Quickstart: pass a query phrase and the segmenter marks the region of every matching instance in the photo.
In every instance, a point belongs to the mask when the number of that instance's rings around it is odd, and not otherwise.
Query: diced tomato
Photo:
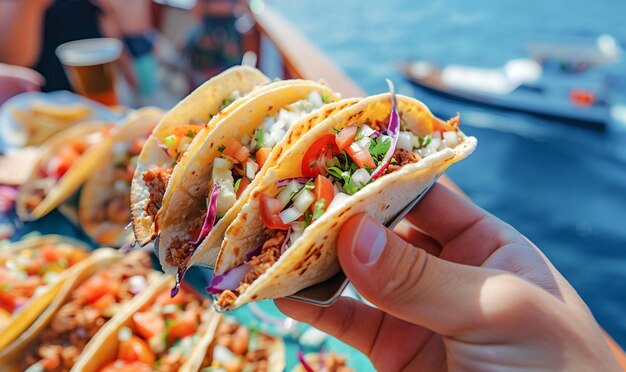
[[[349,145],[345,150],[360,168],[366,167],[371,169],[375,169],[376,165],[371,155],[367,149],[362,149],[355,151],[353,147]]]
[[[49,160],[48,164],[46,168],[46,174],[53,177],[57,178],[61,178],[71,167],[78,158],[80,154],[76,152],[71,146],[66,146],[61,148],[56,156]]]
[[[81,139],[77,140],[74,140],[68,144],[71,149],[77,154],[81,154],[86,151],[87,147],[86,143]]]
[[[59,253],[55,250],[53,246],[49,244],[46,244],[42,246],[41,250],[41,254],[46,261],[49,262],[55,262],[59,261],[60,257]]]
[[[14,294],[11,293],[6,291],[0,290],[0,307],[4,309],[10,313],[14,313],[17,303],[17,299]]]
[[[82,298],[85,303],[93,303],[108,293],[115,295],[117,292],[119,284],[102,274],[95,274],[76,289],[77,297]]]
[[[46,259],[43,257],[33,257],[29,263],[28,267],[25,268],[26,273],[29,275],[35,275],[39,274],[42,268],[46,263]]]
[[[138,361],[131,362],[127,362],[122,360],[116,360],[109,363],[104,366],[99,372],[152,372],[152,366]]]
[[[243,163],[249,158],[250,154],[250,152],[245,146],[241,146],[234,155],[233,157],[241,163]]]
[[[173,319],[168,328],[168,341],[172,342],[194,334],[197,326],[197,321],[196,317],[189,313],[182,313],[184,314],[179,314]]]
[[[280,201],[272,197],[265,194],[261,194],[259,198],[259,211],[261,219],[265,226],[271,229],[288,230],[289,225],[283,223],[279,215],[281,211],[282,207]]]
[[[149,365],[153,365],[155,361],[155,357],[147,342],[135,335],[133,335],[127,340],[120,341],[118,349],[118,359],[129,362],[138,361],[145,363]]]
[[[138,312],[134,314],[132,318],[135,331],[141,336],[145,339],[149,339],[155,335],[160,334],[164,331],[165,327],[165,322],[162,317],[157,315],[151,311],[144,312]]]
[[[92,306],[96,309],[104,311],[105,310],[114,303],[115,303],[115,296],[110,293],[105,293],[107,294],[102,295],[99,299],[94,302],[93,302]]]
[[[325,166],[326,159],[331,157],[339,151],[335,141],[335,135],[330,133],[323,135],[319,138],[308,148],[303,157],[301,167],[302,175],[306,177],[315,177],[320,174],[325,174],[326,164]]]
[[[242,177],[240,182],[236,194],[236,198],[238,199],[246,188],[246,187],[250,185],[251,181],[251,180],[246,177]]]
[[[170,291],[165,291],[158,295],[156,299],[155,300],[156,303],[161,305],[162,306],[170,305],[171,304],[178,305],[182,305],[186,302],[184,302],[183,288],[181,287],[178,294],[174,297],[172,299]],[[195,236],[197,237],[197,233]]]
[[[326,209],[329,206],[333,199],[335,194],[335,191],[332,182],[327,178],[319,174],[315,179],[313,191],[315,199],[313,203],[310,208],[312,213],[314,211],[314,207],[318,200],[324,200],[324,205]]]
[[[192,138],[204,127],[204,124],[190,124],[186,125],[182,125],[177,127],[173,129],[173,134],[180,137],[186,136]]]
[[[222,145],[224,146],[224,150],[222,152],[223,154],[235,159],[236,155],[243,146],[237,139],[232,139]]]
[[[260,167],[264,165],[268,158],[273,148],[269,148],[265,147],[267,148],[260,148],[255,154],[255,156],[256,160]]]
[[[336,135],[335,140],[337,145],[340,151],[344,149],[354,142],[358,128],[358,125],[353,125],[344,128]]]
[[[41,367],[46,370],[54,370],[60,367],[61,363],[61,357],[60,353],[47,353],[41,360]]]

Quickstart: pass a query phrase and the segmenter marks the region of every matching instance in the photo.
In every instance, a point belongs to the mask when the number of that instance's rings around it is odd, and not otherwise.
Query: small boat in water
[[[429,61],[419,60],[400,63],[400,69],[409,80],[418,86],[432,93],[466,101],[518,112],[524,112],[565,121],[580,125],[603,127],[609,122],[611,113],[610,95],[616,84],[614,76],[590,67],[617,62],[621,54],[621,48],[611,36],[603,35],[596,39],[595,43],[579,44],[571,43],[551,44],[546,42],[530,44],[529,48],[532,58],[511,60],[500,68],[483,68],[452,64],[441,66]]]

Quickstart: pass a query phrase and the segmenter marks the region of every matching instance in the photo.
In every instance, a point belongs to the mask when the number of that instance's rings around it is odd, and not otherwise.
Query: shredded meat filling
[[[141,276],[145,278],[152,271],[150,256],[145,252],[137,251],[131,253],[118,262],[107,267],[107,269],[95,274],[103,276],[107,281],[116,285],[116,294],[107,307],[102,306],[103,301],[97,300],[87,303],[85,296],[85,289],[80,286],[70,295],[69,301],[62,306],[55,315],[50,324],[41,334],[35,343],[31,344],[22,359],[21,371],[38,362],[48,371],[69,371],[72,367],[83,348],[105,323],[109,319],[115,314],[117,307],[126,302],[134,296],[134,291],[128,279],[134,276]]]
[[[46,190],[45,190],[41,188],[36,188],[32,190],[31,194],[26,197],[24,202],[25,206],[26,209],[30,212],[32,212],[43,200],[45,198],[47,194]]]
[[[166,262],[171,265],[181,267],[186,265],[188,259],[194,251],[196,247],[189,241],[181,239],[177,236],[173,238],[172,242],[166,252]],[[206,210],[192,221],[191,227],[189,231],[191,232],[189,240],[194,241],[197,239],[203,225],[206,215]]]
[[[266,240],[262,247],[259,255],[253,257],[249,262],[251,266],[250,270],[244,277],[238,288],[234,291],[227,290],[222,292],[216,304],[221,307],[225,307],[230,305],[235,302],[237,296],[244,292],[255,280],[269,269],[279,258],[281,254],[280,249],[286,235],[285,233],[279,230],[270,230],[268,240]]]
[[[417,154],[413,152],[401,149],[398,149],[394,154],[389,165],[388,165],[383,174],[388,174],[398,170],[405,165],[418,162],[422,158]]]
[[[325,367],[327,367],[323,370],[330,372],[352,372],[351,368],[347,366],[347,359],[345,356],[341,356],[333,352],[322,355],[322,362]]]
[[[145,171],[142,175],[142,178],[149,192],[149,197],[146,205],[144,209],[149,216],[154,219],[157,213],[162,206],[163,196],[172,173],[172,168],[156,168]]]

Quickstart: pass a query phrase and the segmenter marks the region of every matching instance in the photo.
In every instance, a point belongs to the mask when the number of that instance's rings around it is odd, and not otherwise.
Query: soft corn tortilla
[[[53,284],[49,286],[45,292],[34,296],[16,312],[0,326],[0,350],[4,348],[25,331],[49,306],[62,289],[66,281],[76,275],[80,271],[84,269],[90,265],[79,262],[61,273]],[[83,243],[73,239],[56,235],[48,235],[46,236],[38,237],[12,244],[0,251],[0,263],[21,251],[30,249],[34,249],[49,244],[55,246],[68,244],[79,250],[87,251],[88,247]],[[83,261],[90,260],[87,256]]]
[[[214,340],[217,329],[220,323],[224,318],[223,314],[217,313],[213,307],[212,309],[212,317],[204,332],[204,335],[191,355],[188,361],[185,365],[188,371],[198,371],[201,367],[207,353],[210,352],[209,348]],[[286,363],[285,346],[283,341],[281,338],[273,337],[274,341],[268,351],[268,372],[280,372],[284,370]]]
[[[80,223],[84,230],[96,243],[106,246],[120,247],[135,240],[130,229],[126,229],[127,223],[121,224],[110,221],[101,222],[95,220],[95,216],[102,207],[104,201],[108,199],[111,194],[109,190],[113,187],[115,165],[111,159],[113,149],[116,143],[126,143],[130,145],[134,140],[147,137],[162,117],[164,112],[157,108],[146,107],[134,112],[121,124],[105,152],[104,160],[85,183],[81,191],[78,214]]]
[[[39,219],[47,214],[62,203],[76,191],[102,160],[108,144],[111,140],[111,136],[102,136],[101,142],[92,144],[72,165],[56,183],[43,200],[30,212],[26,208],[25,202],[31,191],[35,188],[37,180],[41,179],[40,168],[56,155],[60,149],[76,138],[85,137],[98,134],[113,124],[106,122],[86,122],[63,131],[50,138],[41,148],[39,155],[39,159],[31,171],[31,174],[25,184],[20,187],[20,191],[16,201],[16,211],[21,220],[28,221]]]
[[[3,333],[2,341],[11,338],[12,342],[7,345],[0,345],[0,365],[5,366],[9,365],[14,365],[19,362],[30,343],[37,339],[39,335],[49,324],[58,310],[66,301],[68,297],[74,289],[95,272],[120,259],[122,255],[116,251],[111,249],[104,248],[99,250],[88,258],[70,268],[74,274],[61,283],[56,283],[54,287],[44,296],[52,298],[50,303],[43,312],[37,313],[35,307],[29,307],[23,315],[33,318],[34,322],[25,327],[21,320],[16,322]],[[6,336],[10,333],[12,337]]]
[[[143,246],[153,240],[156,235],[153,218],[148,215],[145,210],[149,195],[149,191],[141,175],[153,166],[171,165],[172,159],[160,148],[156,139],[171,134],[174,128],[194,122],[208,123],[206,127],[197,134],[189,148],[188,153],[192,150],[195,142],[202,142],[203,138],[223,116],[232,111],[245,102],[250,93],[262,85],[267,84],[270,80],[257,69],[245,66],[235,66],[212,78],[199,87],[179,103],[166,114],[155,128],[151,137],[144,147],[139,157],[131,188],[132,224],[136,240]],[[236,89],[243,96],[220,112],[220,107],[231,95]],[[168,187],[176,182],[171,178]]]
[[[406,205],[430,185],[446,168],[470,155],[476,147],[476,138],[466,136],[459,131],[462,142],[453,149],[446,148],[415,163],[409,164],[394,172],[381,177],[328,211],[306,228],[302,236],[283,253],[277,262],[251,284],[237,299],[234,303],[223,310],[231,310],[251,301],[288,296],[331,277],[340,270],[335,247],[338,232],[343,222],[355,214],[366,212],[382,223],[388,222]],[[226,232],[214,274],[220,274],[242,263],[246,254],[262,243],[265,229],[259,214],[259,196],[264,193],[274,196],[277,192],[276,181],[283,179],[301,176],[301,163],[303,155],[312,143],[321,136],[352,124],[386,120],[391,110],[391,101],[389,93],[365,98],[358,103],[330,117],[310,131],[285,153],[283,158],[273,168],[269,169],[264,180],[252,193],[248,201]],[[432,132],[435,118],[424,104],[414,99],[398,95],[398,109],[401,119],[406,121],[412,132],[419,135],[424,135]]]
[[[121,327],[132,327],[133,315],[153,303],[157,296],[175,285],[174,277],[167,275],[161,275],[157,279],[153,280],[152,285],[146,290],[129,302],[127,306],[104,325],[85,347],[72,369],[72,371],[79,371],[83,372],[98,371],[109,362],[114,360],[118,357],[119,341],[118,335]],[[205,314],[206,315],[204,323],[198,325],[197,332],[203,335],[201,340],[205,338],[213,332],[216,326],[218,319],[214,311],[209,308]],[[194,360],[199,353],[197,350],[203,345],[202,340],[194,348],[185,362],[178,371],[185,372],[197,371],[193,367],[198,363]]]
[[[251,135],[255,129],[261,127],[265,117],[277,112],[282,108],[305,98],[312,92],[316,91],[335,102],[340,98],[326,86],[308,80],[293,80],[286,84],[279,85],[274,89],[269,89],[259,93],[223,119],[207,137],[201,145],[197,147],[189,158],[183,160],[173,173],[172,178],[181,179],[176,187],[168,188],[164,197],[161,218],[159,222],[159,259],[164,272],[175,273],[179,268],[168,263],[166,258],[171,245],[175,238],[185,241],[196,240],[195,236],[188,235],[192,224],[206,206],[206,192],[211,176],[213,160],[220,155],[219,144],[227,142],[233,138],[240,139],[244,134]],[[264,165],[236,202],[217,223],[192,254],[185,267],[197,264],[214,266],[225,230],[237,215],[251,192],[263,179],[266,169],[272,166],[285,150],[295,143],[297,139],[333,112],[354,103],[356,99],[349,99],[335,104],[325,105],[294,123],[280,142],[275,145]]]

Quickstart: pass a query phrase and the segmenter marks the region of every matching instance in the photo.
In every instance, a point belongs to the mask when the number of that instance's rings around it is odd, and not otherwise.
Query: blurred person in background
[[[242,21],[247,16],[247,2],[240,0],[197,0],[192,12],[199,22],[190,33],[184,52],[189,61],[190,66],[194,72],[193,83],[197,86],[202,82],[228,68],[241,63],[243,52],[243,32],[246,31]]]
[[[62,66],[55,53],[57,47],[66,42],[83,39],[103,37],[115,37],[124,41],[130,56],[122,56],[122,68],[131,87],[139,86],[141,92],[153,90],[156,70],[156,63],[152,57],[153,37],[150,16],[150,0],[0,0],[0,62],[33,68],[46,78],[42,91],[72,90]]]
[[[0,63],[0,105],[13,96],[22,93],[30,91],[39,91],[45,80],[42,75],[31,69],[20,66],[11,65]]]

